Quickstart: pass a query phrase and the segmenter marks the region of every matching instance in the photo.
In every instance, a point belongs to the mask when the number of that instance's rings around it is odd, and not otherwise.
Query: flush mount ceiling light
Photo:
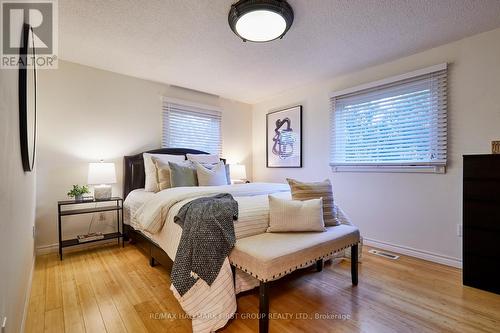
[[[284,0],[241,0],[232,5],[228,17],[228,21],[232,31],[244,41],[261,42],[267,42],[283,37],[290,28],[293,22],[294,16],[292,7]]]

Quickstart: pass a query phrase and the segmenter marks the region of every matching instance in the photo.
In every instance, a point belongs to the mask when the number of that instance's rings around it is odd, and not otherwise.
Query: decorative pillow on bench
[[[269,203],[270,225],[267,229],[267,232],[293,232],[316,231],[325,231],[323,216],[323,208],[322,198],[303,201],[282,199],[269,195]]]
[[[302,182],[292,179],[287,178],[287,181],[290,187],[293,200],[306,200],[322,198],[323,200],[323,218],[326,226],[336,226],[340,224],[336,217],[332,187],[330,180],[328,178],[322,182]]]

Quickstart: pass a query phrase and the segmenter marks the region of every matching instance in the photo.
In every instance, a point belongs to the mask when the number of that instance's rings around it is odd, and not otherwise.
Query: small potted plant
[[[77,185],[73,185],[73,187],[67,194],[68,196],[73,198],[74,197],[76,201],[82,201],[83,199],[83,195],[89,193],[90,193],[89,188],[85,185],[81,186]]]

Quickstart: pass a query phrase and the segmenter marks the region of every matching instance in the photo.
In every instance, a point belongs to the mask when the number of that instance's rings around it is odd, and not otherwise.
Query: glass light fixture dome
[[[291,7],[285,0],[242,0],[232,5],[229,13],[228,20],[230,26],[233,32],[240,37],[243,41],[262,42],[267,42],[283,37],[290,28],[293,22],[294,15]]]

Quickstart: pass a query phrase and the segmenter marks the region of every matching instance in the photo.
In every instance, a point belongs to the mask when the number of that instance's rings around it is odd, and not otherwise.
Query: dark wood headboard
[[[143,153],[140,153],[138,154],[124,157],[124,167],[123,198],[125,199],[130,192],[136,189],[143,188],[145,187],[145,170],[144,166]],[[181,155],[192,154],[209,154],[202,151],[192,149],[180,148],[163,148],[161,149],[152,150],[144,152],[144,153],[159,154]],[[223,160],[225,163],[225,159],[220,159]]]

